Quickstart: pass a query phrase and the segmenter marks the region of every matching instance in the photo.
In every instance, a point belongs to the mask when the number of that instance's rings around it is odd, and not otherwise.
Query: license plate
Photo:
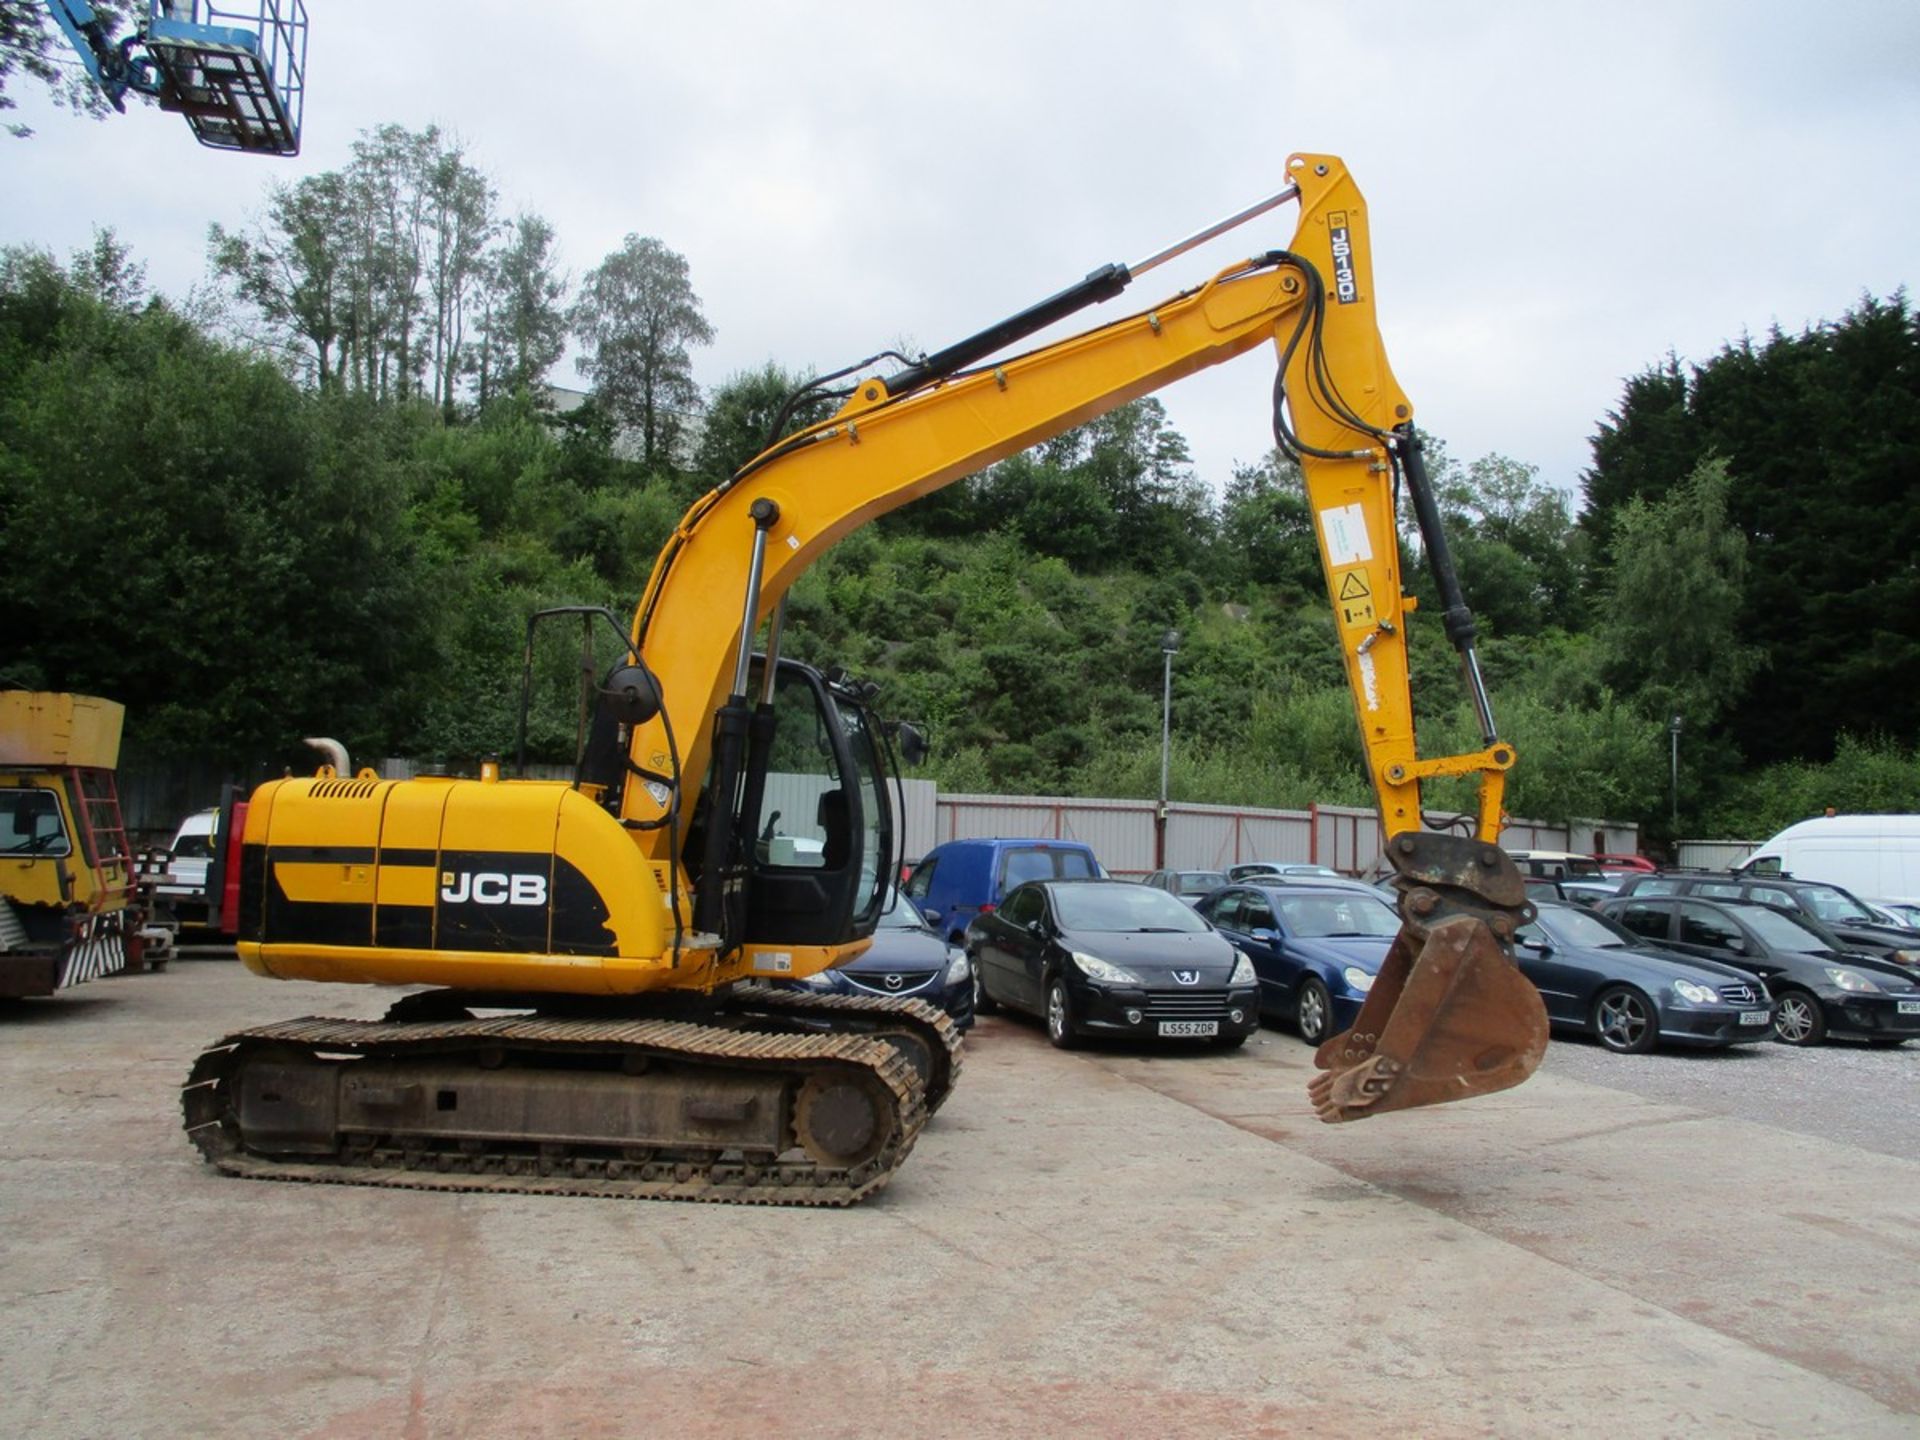
[[[1920,1000],[1902,1000],[1897,1003],[1898,1014],[1920,1014]]]
[[[1212,1037],[1218,1034],[1219,1021],[1158,1021],[1157,1032],[1160,1037]]]
[[[1771,1013],[1765,1010],[1741,1012],[1738,1023],[1742,1026],[1756,1026],[1770,1023]]]

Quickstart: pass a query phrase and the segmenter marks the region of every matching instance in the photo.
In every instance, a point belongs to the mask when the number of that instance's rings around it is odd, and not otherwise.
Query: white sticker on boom
[[[1320,511],[1320,517],[1327,563],[1331,568],[1373,560],[1373,554],[1362,505],[1357,502],[1346,507],[1333,507]]]
[[[754,955],[751,968],[757,973],[790,973],[792,969],[792,955],[787,952],[761,952]]]
[[[1357,657],[1366,707],[1370,712],[1379,710],[1380,704],[1377,676],[1375,663],[1371,654],[1362,651]]]

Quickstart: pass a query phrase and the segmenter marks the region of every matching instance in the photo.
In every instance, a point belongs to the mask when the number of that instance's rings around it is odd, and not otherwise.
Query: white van
[[[1755,876],[1780,875],[1835,884],[1857,896],[1920,900],[1920,815],[1833,815],[1798,822],[1770,838],[1738,867],[1738,873]]]
[[[210,808],[190,815],[183,820],[169,848],[169,859],[164,877],[155,888],[156,894],[174,901],[189,900],[206,901],[208,874],[215,849],[219,812],[217,808]]]

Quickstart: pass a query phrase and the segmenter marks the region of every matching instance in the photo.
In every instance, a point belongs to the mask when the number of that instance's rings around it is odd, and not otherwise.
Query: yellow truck
[[[0,999],[48,995],[77,984],[148,963],[145,916],[115,780],[124,714],[121,704],[97,697],[54,692],[0,691]]]

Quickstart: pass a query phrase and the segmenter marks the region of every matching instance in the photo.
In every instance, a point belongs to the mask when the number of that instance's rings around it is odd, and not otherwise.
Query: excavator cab
[[[752,835],[743,938],[749,942],[828,945],[871,933],[884,900],[884,879],[896,846],[886,753],[880,721],[869,708],[870,689],[835,673],[826,675],[797,661],[779,661],[770,695],[770,721],[749,765],[749,794],[756,774],[760,780],[758,806],[741,814]],[[766,662],[756,661],[756,682]]]

